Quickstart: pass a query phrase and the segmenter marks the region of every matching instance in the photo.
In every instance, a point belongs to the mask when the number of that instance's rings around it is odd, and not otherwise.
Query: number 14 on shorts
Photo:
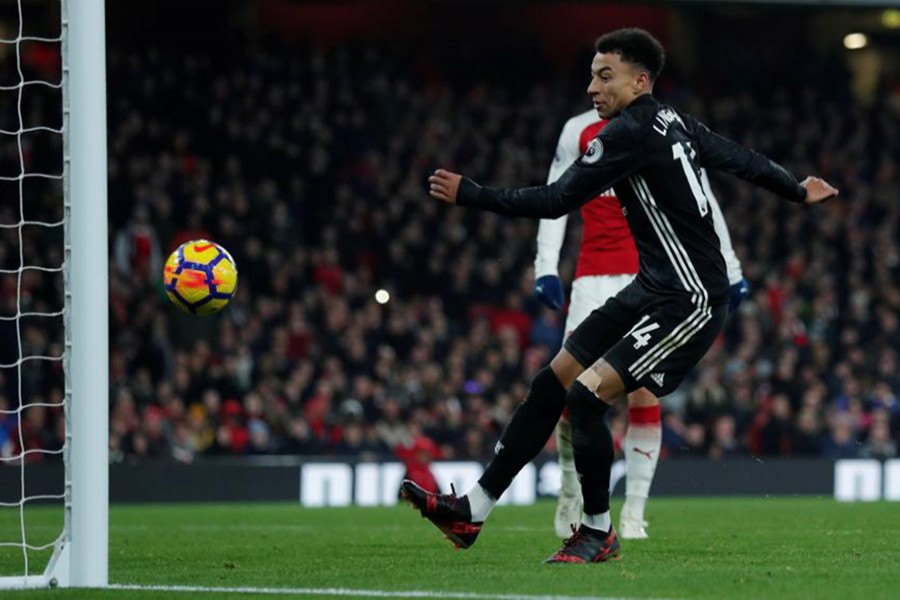
[[[634,349],[639,349],[648,345],[651,338],[650,332],[660,328],[659,324],[655,322],[646,323],[650,320],[650,315],[645,315],[625,336],[632,335],[635,340]]]

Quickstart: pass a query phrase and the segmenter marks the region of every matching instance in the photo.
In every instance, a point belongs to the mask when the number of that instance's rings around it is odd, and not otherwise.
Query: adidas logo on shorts
[[[664,373],[651,373],[650,377],[658,386],[663,387],[664,383]]]

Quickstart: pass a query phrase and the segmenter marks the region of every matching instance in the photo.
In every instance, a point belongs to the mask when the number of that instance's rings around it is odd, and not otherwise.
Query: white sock
[[[610,511],[603,512],[605,513],[593,515],[584,514],[582,518],[582,524],[587,527],[596,530],[604,532],[609,532],[611,525]]]
[[[472,518],[472,522],[479,523],[485,521],[495,504],[497,500],[491,497],[477,482],[470,491],[466,495],[469,501]]]
[[[629,424],[624,440],[624,451],[626,462],[626,500],[622,510],[622,517],[644,520],[644,510],[658,462],[661,445],[661,424],[659,418],[659,406],[637,407],[629,409]]]
[[[626,496],[626,501],[621,512],[624,517],[643,521],[644,510],[647,499],[646,497],[634,496]]]
[[[560,495],[572,497],[577,497],[581,495],[581,489],[577,474],[575,467],[572,441],[571,424],[566,420],[560,420],[556,427],[556,435],[557,447],[561,477]]]

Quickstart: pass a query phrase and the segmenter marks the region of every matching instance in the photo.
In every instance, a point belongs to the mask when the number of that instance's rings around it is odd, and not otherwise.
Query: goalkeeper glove
[[[558,311],[562,309],[564,298],[562,282],[557,275],[545,275],[535,280],[533,288],[533,294],[536,299],[546,306],[554,310]]]
[[[749,293],[749,285],[746,279],[742,278],[738,283],[731,285],[729,292],[730,297],[728,311],[730,313],[736,312],[742,301],[748,297]]]

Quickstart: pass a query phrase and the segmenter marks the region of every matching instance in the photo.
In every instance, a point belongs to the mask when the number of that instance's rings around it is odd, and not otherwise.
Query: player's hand
[[[461,175],[438,168],[428,181],[430,186],[429,193],[433,197],[448,203],[455,204],[457,199],[458,190],[462,179]]]
[[[536,299],[544,305],[554,310],[558,311],[562,309],[564,298],[562,282],[557,275],[544,275],[535,280],[533,288],[533,294]]]
[[[817,177],[807,177],[800,185],[807,189],[807,193],[806,204],[813,204],[825,201],[838,195],[839,191],[835,188],[823,180]]]
[[[728,311],[730,313],[735,313],[741,302],[749,296],[749,285],[746,279],[742,278],[739,282],[731,285],[729,292],[730,297]]]

